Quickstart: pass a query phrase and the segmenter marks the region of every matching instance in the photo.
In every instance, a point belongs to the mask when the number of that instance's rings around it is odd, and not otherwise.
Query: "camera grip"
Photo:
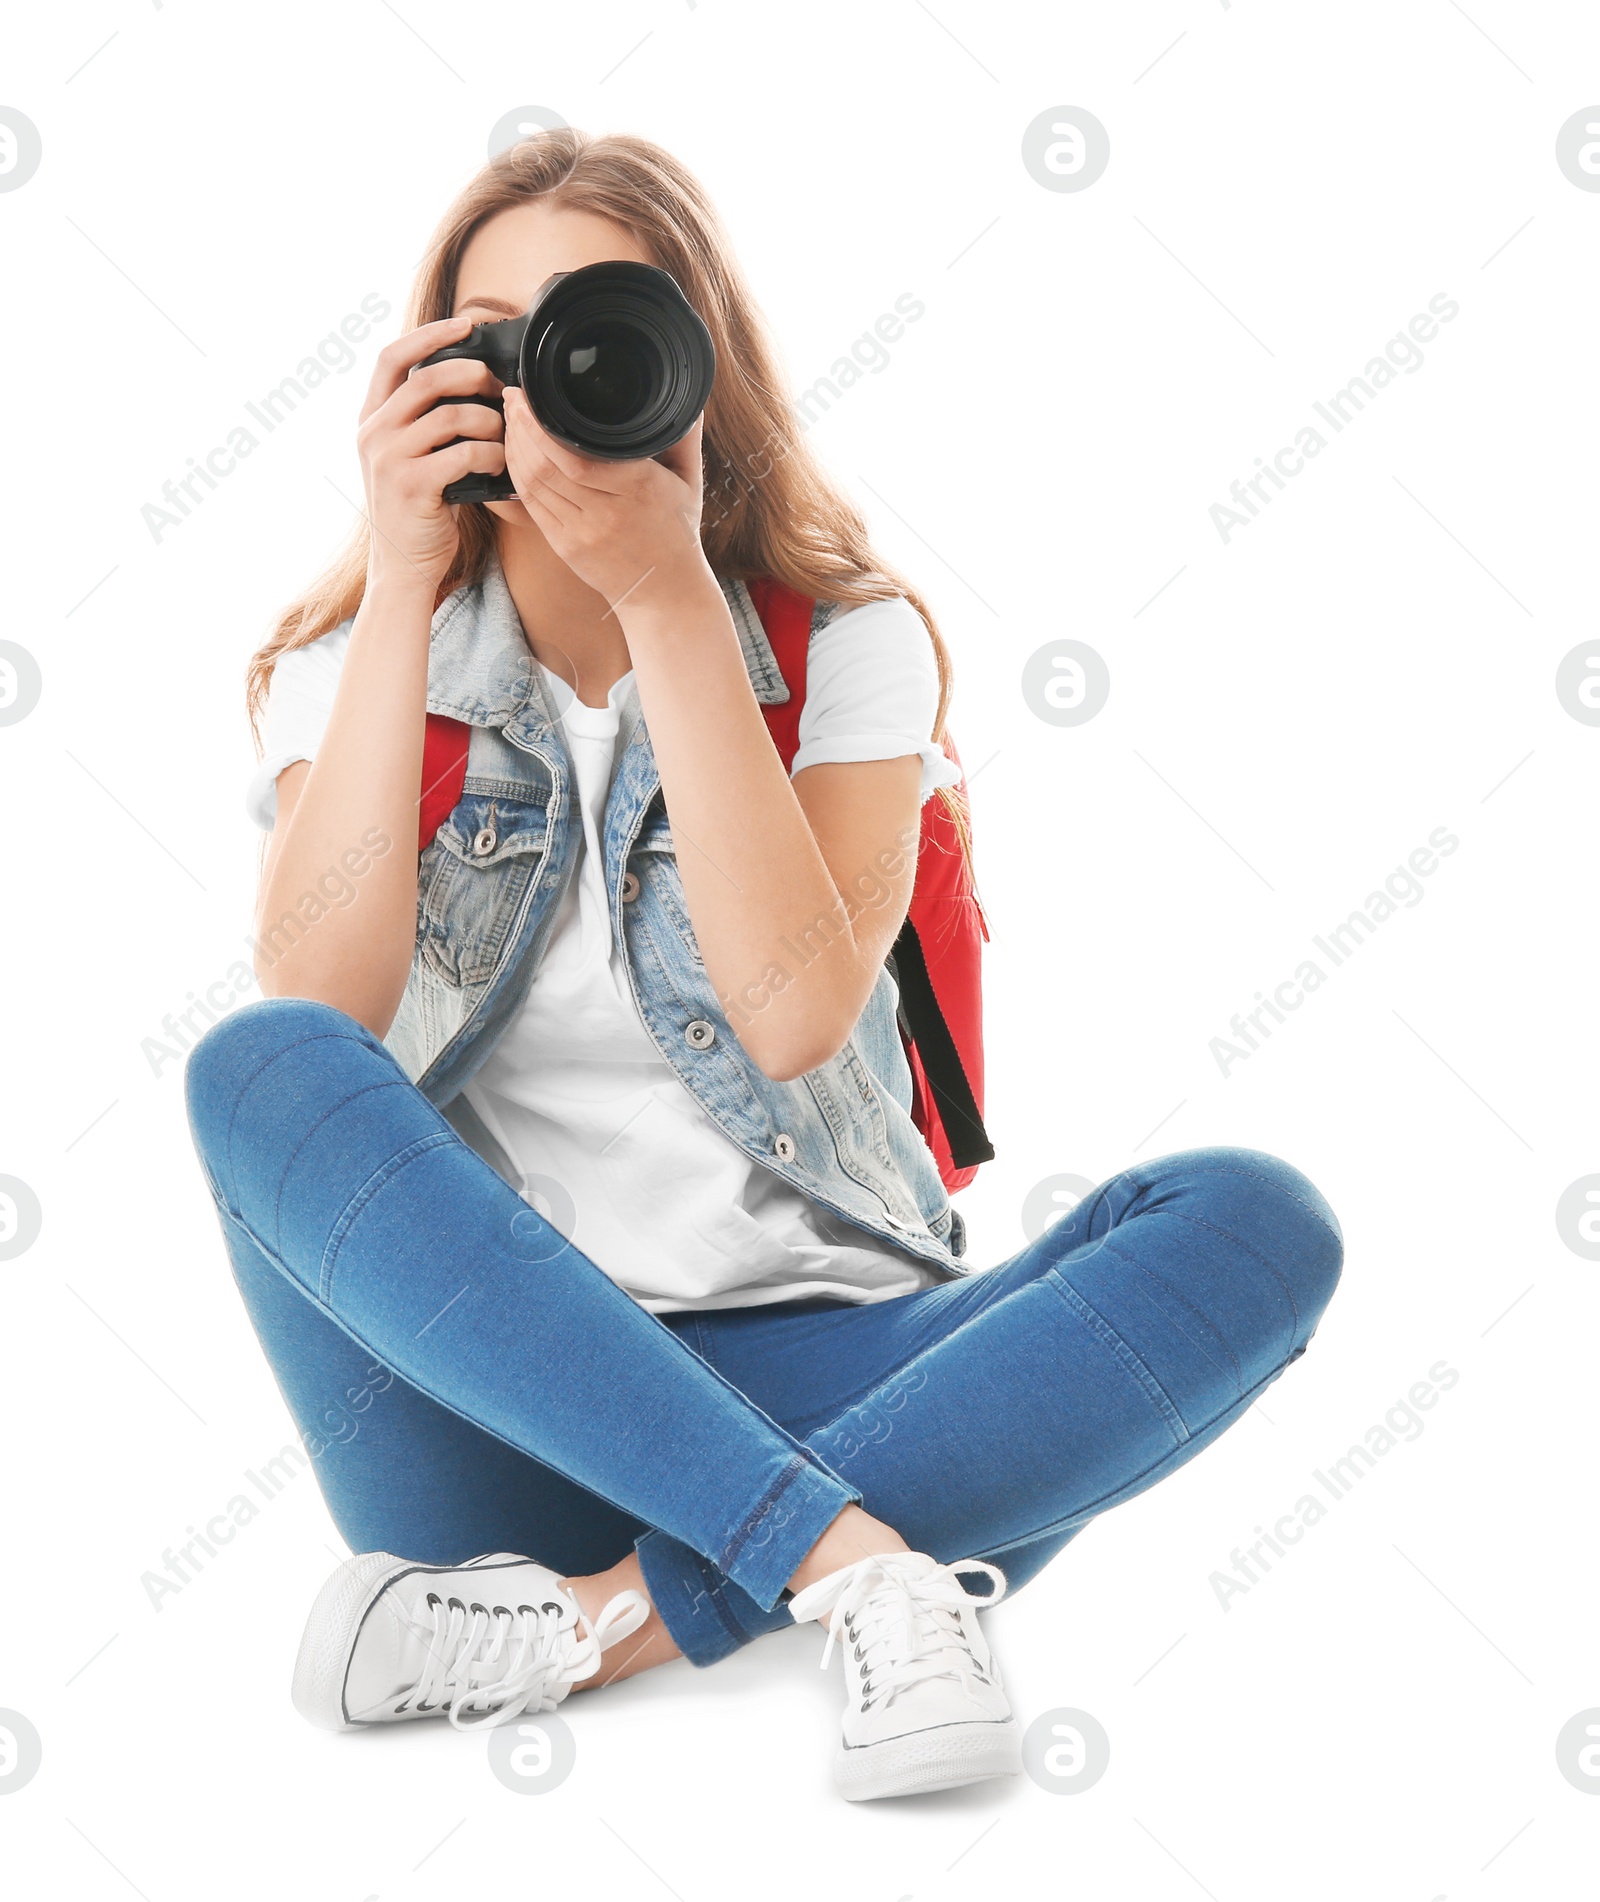
[[[476,324],[466,339],[430,354],[413,368],[419,369],[441,362],[466,359],[484,362],[504,386],[519,381],[520,347],[529,322],[526,316],[515,319]],[[514,499],[515,489],[508,474],[494,475],[475,473],[446,485],[441,496],[449,504]],[[470,402],[501,411],[504,406],[493,398],[464,396],[448,399],[452,403]]]
[[[494,474],[476,472],[445,485],[441,498],[448,503],[480,502],[515,498],[515,489],[508,473]],[[474,396],[464,396],[450,399],[452,405],[469,403],[491,409],[503,415],[503,403],[491,398]],[[452,443],[470,439],[454,438]]]
[[[442,491],[442,500],[452,504],[511,499],[515,497],[515,489],[508,473],[494,474],[476,472],[446,485]],[[449,406],[468,403],[489,408],[503,415],[503,404],[495,399],[477,396],[462,396],[449,399]],[[439,447],[446,447],[470,439],[458,437]],[[443,403],[432,407],[437,408],[448,406]]]
[[[442,492],[442,499],[451,504],[511,499],[515,498],[515,488],[508,473],[494,474],[476,472],[446,485]],[[472,395],[451,399],[453,403],[468,403],[489,408],[503,415],[503,404],[494,399]],[[456,437],[455,443],[468,439]]]

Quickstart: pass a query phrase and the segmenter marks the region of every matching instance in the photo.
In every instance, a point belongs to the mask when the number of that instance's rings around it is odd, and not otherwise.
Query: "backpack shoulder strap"
[[[762,710],[776,748],[786,769],[790,769],[799,747],[799,725],[806,698],[807,664],[814,600],[767,576],[748,580],[746,586],[790,696],[787,702],[763,705]]]
[[[418,852],[425,851],[441,826],[463,796],[471,737],[471,726],[446,716],[430,713],[426,717],[418,812]]]

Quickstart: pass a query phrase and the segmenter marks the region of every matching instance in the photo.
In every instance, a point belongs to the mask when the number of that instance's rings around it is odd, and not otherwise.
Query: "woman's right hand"
[[[441,498],[445,486],[471,473],[498,474],[505,470],[504,419],[499,409],[451,400],[469,396],[499,397],[503,386],[483,362],[455,359],[409,373],[423,358],[468,336],[474,320],[461,316],[424,325],[385,346],[378,358],[357,435],[372,534],[369,579],[389,576],[436,589],[450,567],[458,545],[456,507]]]

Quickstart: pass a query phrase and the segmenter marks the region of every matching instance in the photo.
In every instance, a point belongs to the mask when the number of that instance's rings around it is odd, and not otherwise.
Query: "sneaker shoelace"
[[[912,1686],[939,1677],[988,1685],[997,1681],[974,1657],[960,1618],[961,1609],[977,1604],[993,1606],[1005,1595],[1006,1581],[998,1568],[970,1558],[922,1575],[896,1563],[897,1554],[868,1558],[794,1596],[790,1610],[801,1620],[828,1613],[822,1668],[826,1669],[839,1638],[849,1644],[862,1674],[862,1712],[880,1702],[890,1708],[898,1695]],[[977,1601],[957,1582],[959,1575],[985,1574],[993,1587],[989,1595]]]
[[[612,1598],[593,1621],[587,1638],[577,1633],[577,1605],[550,1600],[540,1606],[487,1606],[429,1593],[420,1610],[402,1620],[424,1647],[427,1659],[417,1683],[407,1691],[396,1710],[445,1708],[451,1725],[462,1730],[503,1724],[527,1710],[554,1711],[559,1700],[554,1693],[590,1676],[598,1667],[602,1651],[643,1624],[650,1608],[637,1591],[626,1591]],[[465,1710],[483,1710],[487,1715],[470,1722],[461,1715]]]

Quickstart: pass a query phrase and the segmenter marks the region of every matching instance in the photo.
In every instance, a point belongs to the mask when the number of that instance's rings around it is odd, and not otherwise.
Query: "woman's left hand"
[[[608,461],[586,457],[551,437],[538,423],[520,387],[504,390],[506,463],[520,500],[561,559],[615,608],[665,596],[708,571],[700,540],[703,417],[659,460]]]

